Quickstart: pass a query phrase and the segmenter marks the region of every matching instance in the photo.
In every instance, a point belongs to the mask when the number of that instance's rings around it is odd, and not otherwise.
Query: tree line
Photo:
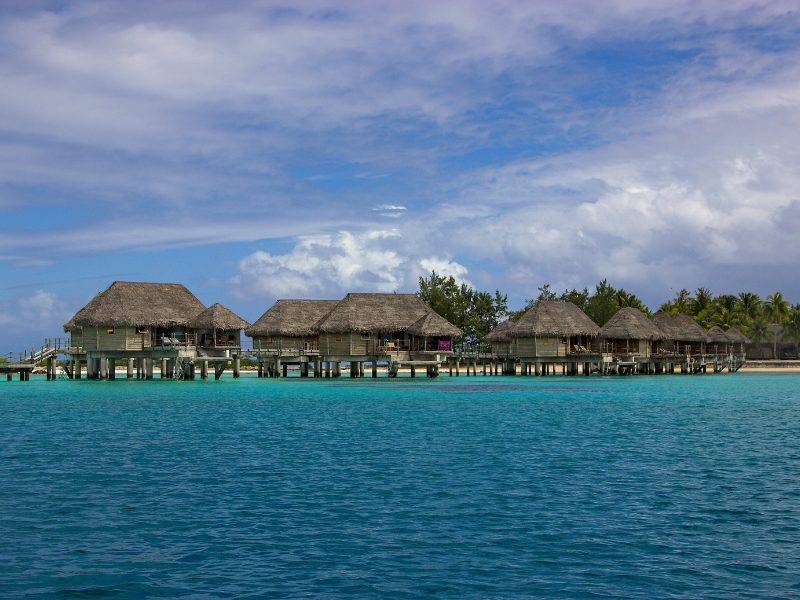
[[[515,321],[539,300],[559,300],[571,302],[580,308],[601,328],[622,307],[635,307],[650,316],[652,312],[637,295],[623,288],[615,288],[604,278],[591,291],[589,288],[566,290],[559,294],[547,283],[538,288],[538,295],[526,301],[524,306],[518,310],[509,310],[507,295],[500,292],[478,291],[463,283],[459,284],[452,276],[442,276],[433,271],[426,277],[420,277],[418,296],[436,312],[464,331],[465,341],[472,342],[480,340],[501,322],[507,319]],[[673,315],[680,313],[689,315],[706,330],[716,325],[726,330],[734,326],[748,336],[755,345],[772,342],[774,358],[778,358],[778,343],[785,341],[800,347],[800,305],[793,305],[778,291],[763,298],[752,292],[714,295],[708,288],[702,287],[692,292],[682,288],[672,299],[660,305],[659,309]]]

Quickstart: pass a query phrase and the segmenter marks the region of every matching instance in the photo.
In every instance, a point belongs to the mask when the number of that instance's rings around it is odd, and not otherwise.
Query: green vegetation
[[[432,271],[428,277],[420,277],[418,296],[437,313],[464,331],[464,339],[468,342],[476,341],[484,336],[507,316],[507,296],[497,291],[493,294],[474,290],[465,284],[459,284],[452,276],[444,277]]]
[[[464,284],[459,285],[453,277],[445,277],[432,272],[427,278],[420,277],[418,296],[439,314],[465,331],[465,338],[470,341],[481,338],[506,317],[515,321],[539,300],[559,300],[571,302],[579,307],[599,326],[603,326],[621,307],[635,307],[650,316],[651,311],[636,295],[622,288],[615,288],[605,279],[599,282],[591,292],[588,288],[565,290],[559,294],[553,291],[548,283],[538,288],[538,296],[527,301],[520,310],[507,310],[507,295],[497,290],[493,293],[476,291]],[[685,289],[679,290],[673,299],[663,303],[659,308],[672,315],[682,313],[690,316],[706,330],[717,324],[724,329],[735,327],[749,337],[754,344],[772,343],[772,358],[779,358],[779,344],[785,341],[800,349],[800,305],[793,305],[779,292],[771,293],[764,300],[756,293],[744,291],[736,295],[726,294],[714,295],[710,289],[701,286],[693,293]]]

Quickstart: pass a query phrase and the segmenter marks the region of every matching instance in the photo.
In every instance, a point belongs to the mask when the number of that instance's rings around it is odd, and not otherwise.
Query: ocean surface
[[[284,381],[246,377],[215,382],[60,381],[0,382],[0,597],[258,597],[525,598],[800,598],[800,375],[733,375],[584,378],[442,377],[437,380]]]

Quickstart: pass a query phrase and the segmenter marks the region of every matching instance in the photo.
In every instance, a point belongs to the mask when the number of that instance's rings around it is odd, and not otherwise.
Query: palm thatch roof
[[[733,343],[742,344],[746,344],[750,342],[749,338],[745,335],[738,329],[734,327],[730,327],[726,332],[729,340]]]
[[[720,344],[727,344],[733,342],[728,335],[719,325],[715,325],[708,330],[706,334],[707,336],[707,340],[709,343]]]
[[[665,337],[664,333],[638,309],[631,307],[626,307],[619,310],[600,330],[600,337],[608,339],[643,340],[659,340]]]
[[[201,329],[210,330],[214,329],[227,330],[240,330],[250,325],[230,310],[219,303],[216,303],[205,310],[191,320],[189,326],[195,329]]]
[[[250,337],[264,336],[307,337],[316,335],[315,325],[334,308],[339,301],[331,300],[279,299],[252,325],[245,329],[245,333]]]
[[[192,319],[206,308],[184,285],[176,284],[133,282],[123,282],[117,281],[95,297],[73,316],[67,325],[84,326],[141,326],[158,327],[187,326]]]
[[[514,337],[539,336],[589,336],[593,337],[599,334],[600,329],[577,305],[564,301],[539,301],[519,319],[513,329]]]
[[[430,311],[419,319],[407,329],[407,333],[417,336],[426,337],[460,337],[463,333],[460,329],[432,310],[428,309]]]
[[[665,339],[674,340],[676,335],[679,333],[671,315],[663,310],[658,310],[651,318],[653,322],[665,335]]]
[[[349,332],[372,333],[406,331],[432,310],[413,294],[373,293],[348,293],[318,324],[318,330],[322,332],[338,333]]]
[[[513,336],[513,331],[516,324],[510,319],[500,323],[487,334],[484,339],[490,343],[503,342],[510,342]]]
[[[707,339],[706,332],[693,318],[686,314],[679,313],[672,317],[675,330],[674,337],[670,338],[682,342],[705,342]]]

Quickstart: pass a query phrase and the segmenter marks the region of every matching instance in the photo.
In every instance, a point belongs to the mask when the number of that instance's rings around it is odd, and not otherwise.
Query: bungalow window
[[[112,325],[112,327],[107,327],[106,332],[107,330],[107,334],[113,334],[115,333],[115,329]]]
[[[368,341],[370,338],[370,334],[367,332],[363,332],[365,333],[361,333],[361,340],[366,341]]]
[[[337,342],[341,342],[342,340],[342,335],[341,333],[337,333],[335,336],[335,341]]]
[[[147,334],[147,328],[145,327],[137,326],[136,329],[136,333],[141,335],[146,334]]]

